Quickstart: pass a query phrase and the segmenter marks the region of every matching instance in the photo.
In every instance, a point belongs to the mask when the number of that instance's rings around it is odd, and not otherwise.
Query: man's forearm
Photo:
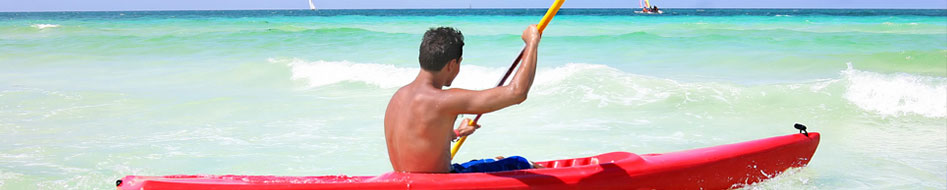
[[[517,95],[525,97],[531,87],[535,75],[539,38],[526,44],[520,66],[511,82],[511,86]]]

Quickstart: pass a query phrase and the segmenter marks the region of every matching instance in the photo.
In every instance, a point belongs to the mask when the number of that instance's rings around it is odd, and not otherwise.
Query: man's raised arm
[[[447,95],[443,97],[448,109],[456,112],[456,114],[476,114],[492,112],[525,101],[534,79],[536,67],[537,54],[537,50],[541,37],[535,25],[530,25],[523,33],[522,38],[526,44],[521,63],[517,71],[508,85],[498,87],[479,91],[460,89],[452,89],[448,90]]]

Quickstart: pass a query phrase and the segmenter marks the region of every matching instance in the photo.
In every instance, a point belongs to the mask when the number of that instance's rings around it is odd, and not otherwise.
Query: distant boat
[[[309,6],[310,10],[316,10],[314,4],[312,0],[309,0]]]
[[[634,11],[635,13],[644,14],[661,14],[664,12],[660,10],[655,6],[652,6],[649,1],[650,0],[639,0],[639,6],[643,9],[640,11]]]

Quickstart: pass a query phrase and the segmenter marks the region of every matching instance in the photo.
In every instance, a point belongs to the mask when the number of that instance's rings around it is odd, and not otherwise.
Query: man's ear
[[[459,69],[456,67],[459,67],[458,59],[451,59],[448,63],[445,68],[449,69],[445,71],[450,72],[451,72],[456,69]]]

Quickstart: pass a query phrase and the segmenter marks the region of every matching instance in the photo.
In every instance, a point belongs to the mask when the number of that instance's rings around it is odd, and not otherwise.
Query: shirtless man
[[[425,33],[420,47],[419,58],[421,69],[414,81],[399,89],[392,97],[387,108],[384,121],[385,134],[389,158],[393,169],[400,172],[440,173],[457,172],[458,164],[451,165],[450,144],[453,139],[471,134],[481,126],[468,124],[470,119],[464,119],[456,130],[452,129],[453,124],[459,114],[478,114],[492,112],[525,101],[535,75],[538,44],[541,36],[534,24],[523,31],[522,38],[526,46],[519,68],[508,85],[484,90],[470,90],[454,88],[443,90],[445,86],[449,87],[459,72],[462,59],[463,36],[460,32],[448,27],[432,28]],[[518,157],[522,162],[526,162],[526,168],[530,167],[524,158]]]

